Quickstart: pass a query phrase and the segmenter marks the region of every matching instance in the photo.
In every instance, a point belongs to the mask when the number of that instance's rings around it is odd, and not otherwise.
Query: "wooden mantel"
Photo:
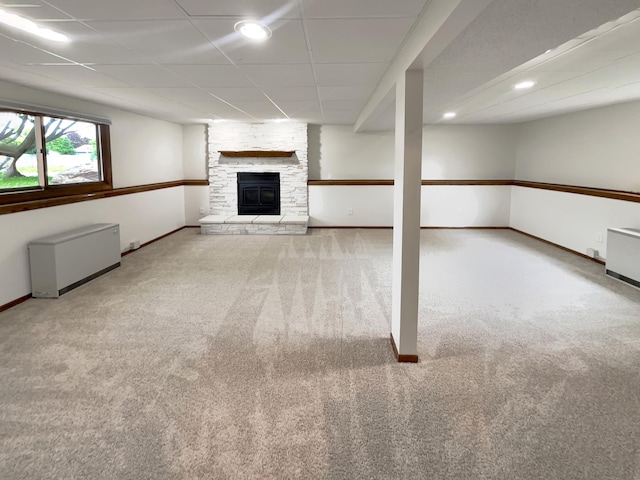
[[[266,150],[246,150],[244,151],[218,151],[223,156],[236,158],[245,157],[268,157],[272,158],[277,157],[292,157],[296,151],[288,151]]]

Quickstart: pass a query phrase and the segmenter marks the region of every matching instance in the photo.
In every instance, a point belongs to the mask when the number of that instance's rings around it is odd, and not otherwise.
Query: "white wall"
[[[517,127],[500,125],[480,126],[436,125],[424,127],[422,179],[447,180],[510,180],[514,178]],[[394,132],[374,132],[355,134],[350,126],[309,126],[309,167],[311,179],[393,179]],[[510,187],[496,186],[422,186],[421,226],[509,226]],[[393,222],[393,186],[309,186],[310,226],[391,226]],[[350,208],[354,211],[350,216],[347,212]]]
[[[456,227],[509,226],[510,216],[511,186],[422,186],[421,195],[421,226]],[[311,186],[309,188],[310,226],[376,226],[391,227],[393,223],[393,186]]]
[[[637,158],[640,151],[640,136],[637,129],[640,124],[640,102],[632,102],[564,115],[522,124],[519,129],[516,162],[516,179],[520,180],[634,191],[640,191],[640,170]],[[585,254],[588,247],[598,249],[602,257],[606,257],[606,229],[610,227],[625,227],[640,228],[640,204],[580,195],[513,186],[510,226]],[[603,236],[602,242],[596,241],[599,233]]]
[[[206,125],[191,125],[183,126],[183,153],[184,175],[185,179],[192,180],[204,180],[208,179]],[[209,186],[185,186],[184,191],[185,213],[185,219],[186,225],[197,226],[200,218],[209,214],[210,207],[209,190]],[[202,208],[204,213],[199,213]]]
[[[4,215],[0,215],[0,230],[2,234],[0,238],[0,306],[31,293],[30,285],[29,262],[27,246],[30,241],[44,236],[95,223],[119,223],[120,227],[121,251],[128,250],[130,242],[137,240],[144,243],[184,226],[184,205],[183,186],[103,199]]]
[[[194,187],[176,187],[166,189],[4,215],[0,216],[0,306],[30,293],[30,283],[27,244],[33,239],[92,223],[119,223],[121,227],[121,249],[126,250],[131,241],[139,240],[142,244],[185,225],[185,189]],[[0,98],[10,101],[61,109],[66,111],[108,118],[112,121],[111,136],[113,179],[115,188],[184,179],[182,126],[95,104],[20,86],[6,82],[0,81]]]
[[[522,124],[519,130],[516,163],[516,178],[521,180],[564,184],[640,192],[640,168],[638,168],[638,154],[640,150],[640,102],[630,102],[568,114]]]
[[[436,180],[458,180],[469,179],[478,180],[513,179],[515,174],[514,162],[518,127],[509,125],[434,125],[425,127],[423,131],[423,153],[422,178]],[[309,125],[309,178],[313,180],[326,179],[393,179],[394,143],[394,132],[380,132],[354,133],[351,126],[325,125]]]

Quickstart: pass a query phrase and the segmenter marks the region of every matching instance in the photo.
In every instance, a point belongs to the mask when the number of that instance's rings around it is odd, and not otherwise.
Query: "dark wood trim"
[[[183,183],[184,186],[209,186],[210,184],[209,180],[184,180]]]
[[[0,215],[21,212],[36,209],[57,206],[74,203],[105,198],[146,192],[160,189],[171,188],[181,186],[193,186],[208,185],[208,180],[179,180],[175,181],[158,183],[128,187],[99,191],[88,193],[83,193],[40,199],[25,201],[18,201],[0,206]]]
[[[100,147],[100,168],[103,180],[96,182],[92,182],[72,184],[50,185],[45,174],[45,185],[29,188],[11,189],[0,192],[0,214],[13,212],[5,212],[3,207],[32,202],[77,195],[89,195],[100,192],[112,190],[112,170],[111,159],[110,130],[109,125],[97,124],[98,143]],[[45,173],[47,168],[47,160],[46,147],[42,151]],[[41,139],[45,136],[44,128],[41,124]]]
[[[418,355],[400,355],[398,352],[395,341],[392,334],[390,334],[390,339],[394,355],[396,359],[399,363],[418,363]]]
[[[422,180],[421,185],[424,186],[511,186],[514,182],[511,180]]]
[[[631,202],[640,203],[640,193],[628,191],[606,189],[557,184],[516,180],[422,180],[420,185],[427,186],[515,186],[556,191],[567,193],[578,194]],[[309,186],[390,186],[394,185],[394,180],[366,180],[355,180],[310,180],[307,182]]]
[[[525,232],[512,227],[506,227],[508,229],[523,235],[534,239],[549,245],[553,246],[562,250],[576,255],[595,262],[604,266],[606,262],[601,259],[591,257],[587,255],[563,246],[542,238]]]
[[[186,228],[192,228],[184,226],[169,232],[149,241],[142,244],[136,249],[129,249],[121,252],[121,258],[129,254],[139,250],[142,248],[154,243],[169,236],[178,232]]]
[[[112,173],[112,162],[110,136],[110,126],[105,124],[98,125],[99,143],[101,150],[101,157],[102,161],[101,163],[103,182],[111,189],[113,188]]]
[[[370,179],[372,180],[362,179],[360,180],[355,179],[351,180],[310,180],[306,183],[310,186],[387,186],[395,184],[393,180],[388,180],[382,179],[378,180]]]
[[[495,230],[508,229],[511,227],[505,226],[421,226],[420,229],[426,229],[431,230],[429,229],[452,230],[463,229],[467,230],[471,229],[472,230]]]
[[[511,183],[514,186],[547,190],[583,195],[599,197],[603,198],[640,203],[640,193],[626,191],[606,189],[556,184],[515,180]]]
[[[244,151],[218,151],[223,156],[233,158],[241,158],[246,157],[255,158],[263,158],[286,157],[292,157],[296,151],[261,150],[246,150]]]
[[[31,297],[32,299],[31,294],[29,294],[3,305],[0,305],[0,312],[2,312],[11,308],[30,299]]]
[[[307,182],[309,186],[390,186],[394,185],[394,180],[386,179],[350,179],[346,180],[310,180]],[[513,180],[422,180],[420,185],[427,186],[509,186],[513,184]]]

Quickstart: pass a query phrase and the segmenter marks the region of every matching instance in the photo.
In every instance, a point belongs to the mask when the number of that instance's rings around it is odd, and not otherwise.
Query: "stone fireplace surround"
[[[202,234],[306,234],[308,221],[308,162],[307,158],[308,144],[307,125],[303,123],[256,123],[225,122],[208,124],[208,161],[210,188],[210,215],[200,220]],[[280,192],[281,216],[261,215],[238,215],[237,206],[237,172],[278,172],[280,176]],[[294,151],[292,156],[250,156],[252,152]],[[225,156],[220,152],[246,152],[246,156]]]

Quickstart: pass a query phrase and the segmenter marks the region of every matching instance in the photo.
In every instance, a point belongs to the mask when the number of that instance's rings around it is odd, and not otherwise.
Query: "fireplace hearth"
[[[238,215],[280,215],[280,173],[250,172],[237,172],[237,179],[238,205]]]

